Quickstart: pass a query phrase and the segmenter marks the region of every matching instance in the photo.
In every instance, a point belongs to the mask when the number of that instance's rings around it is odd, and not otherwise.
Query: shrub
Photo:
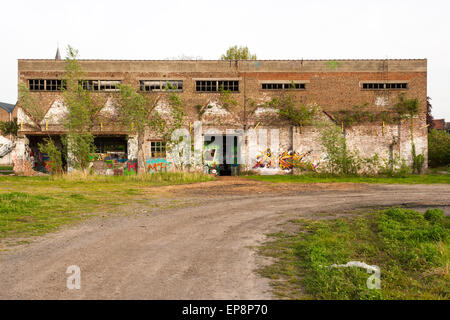
[[[440,266],[445,258],[440,252],[437,243],[448,239],[448,229],[444,225],[443,220],[436,219],[443,214],[439,209],[429,210],[427,214],[423,215],[416,211],[406,209],[394,208],[385,211],[379,218],[377,223],[384,249],[389,252],[391,256],[399,261],[404,265],[413,270],[424,270],[427,268]],[[428,219],[435,219],[433,221]]]
[[[444,131],[432,129],[428,135],[428,162],[430,167],[446,166],[450,164],[450,133]]]
[[[442,210],[438,209],[430,209],[425,212],[424,217],[426,220],[432,223],[439,223],[443,222],[444,218],[444,213]]]
[[[321,136],[321,143],[326,153],[327,166],[330,173],[335,174],[353,175],[358,173],[361,168],[361,162],[357,152],[348,150],[346,140],[340,131],[340,128],[333,126],[323,129]]]
[[[53,140],[49,138],[45,138],[47,139],[44,139],[44,144],[40,143],[38,144],[40,151],[48,155],[49,159],[47,163],[47,167],[49,168],[49,173],[52,174],[61,174],[63,170],[62,165],[62,153],[55,144]]]

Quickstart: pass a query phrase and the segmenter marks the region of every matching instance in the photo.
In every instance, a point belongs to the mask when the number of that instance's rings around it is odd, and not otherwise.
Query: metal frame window
[[[199,92],[217,92],[221,90],[221,89],[224,90],[232,92],[239,92],[239,81],[237,80],[196,80],[196,91]]]
[[[119,80],[99,80],[99,83],[100,91],[119,91],[119,87],[121,83],[121,81]]]
[[[151,152],[151,157],[154,158],[166,158],[166,143],[162,141],[152,141],[150,142]]]
[[[218,81],[218,86],[220,91],[220,89],[222,90],[234,92],[238,92],[239,90],[239,81],[235,80],[230,80],[232,81],[226,80],[220,81]]]
[[[363,83],[362,85],[362,89],[365,90],[407,90],[408,88],[408,83],[404,83],[398,82],[400,83]]]
[[[29,90],[32,91],[44,91],[45,89],[45,80],[43,79],[30,79],[29,81],[28,79],[29,85]]]
[[[65,87],[63,84],[63,80],[53,79],[30,79],[29,81],[28,79],[29,90],[32,91],[61,91],[63,87]]]
[[[181,80],[144,80],[140,81],[140,90],[145,92],[156,91],[183,91],[183,81]]]
[[[46,91],[61,91],[63,86],[63,82],[62,80],[58,80],[54,79],[56,80],[46,80]]]
[[[306,87],[305,83],[262,83],[261,85],[261,89],[264,90],[304,90],[307,88]]]
[[[81,83],[83,87],[84,90],[95,91],[104,91],[106,92],[119,91],[119,87],[122,81],[118,80],[82,80]]]
[[[84,90],[93,91],[98,91],[99,89],[98,80],[85,80],[81,81],[82,86]]]

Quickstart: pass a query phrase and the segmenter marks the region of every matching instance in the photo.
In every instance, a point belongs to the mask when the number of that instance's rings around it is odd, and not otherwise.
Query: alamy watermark
[[[67,277],[66,285],[69,290],[74,290],[74,289],[78,290],[81,289],[81,270],[79,266],[75,265],[72,265],[67,268],[66,273],[71,275]]]
[[[369,265],[363,262],[357,261],[351,261],[345,264],[333,264],[327,268],[357,267],[366,269],[367,273],[372,274],[370,273],[375,273],[369,277],[368,278],[366,283],[368,289],[381,289],[381,272],[379,267],[375,265]]]

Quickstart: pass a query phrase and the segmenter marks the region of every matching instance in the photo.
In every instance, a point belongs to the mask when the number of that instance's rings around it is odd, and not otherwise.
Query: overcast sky
[[[434,117],[450,119],[450,46],[449,42],[450,20],[450,2],[433,0],[423,1],[380,0],[374,1],[289,1],[262,0],[254,1],[202,1],[198,0],[140,1],[91,0],[63,1],[25,1],[1,1],[0,36],[0,101],[14,103],[17,98],[17,58],[54,58],[58,41],[64,58],[67,43],[80,50],[80,59],[162,59],[182,56],[199,56],[205,59],[218,59],[230,45],[246,45],[261,59],[315,59],[428,58],[428,94],[432,99]]]

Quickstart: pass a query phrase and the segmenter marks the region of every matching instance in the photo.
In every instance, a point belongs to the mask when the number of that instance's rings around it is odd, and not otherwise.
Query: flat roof
[[[427,59],[364,59],[312,60],[113,60],[91,59],[79,59],[80,64],[85,71],[90,72],[153,72],[166,73],[175,72],[279,72],[392,72],[427,72]],[[18,64],[19,72],[65,72],[65,60],[45,59],[19,59]]]

